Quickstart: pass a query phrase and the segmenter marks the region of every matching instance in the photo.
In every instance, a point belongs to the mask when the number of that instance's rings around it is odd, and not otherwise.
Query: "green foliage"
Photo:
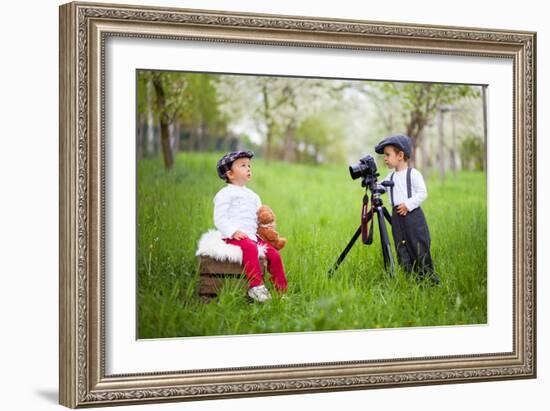
[[[147,72],[141,71],[137,71],[137,91],[136,89],[137,96],[137,110],[139,115],[143,115],[147,113],[148,107],[147,92],[148,84],[150,77]]]
[[[422,110],[427,114],[433,114],[438,107],[444,105],[450,105],[456,103],[458,100],[469,97],[479,97],[480,93],[479,88],[474,86],[430,83],[408,83],[390,82],[374,83],[373,84],[383,90],[387,95],[399,97],[405,112],[409,112]]]
[[[168,123],[173,122],[175,118],[190,106],[191,94],[187,92],[188,83],[186,77],[182,73],[174,72],[163,72],[153,71],[151,72],[141,72],[144,76],[149,77],[153,83],[158,82],[163,90],[165,98],[164,105],[161,105],[160,98],[155,89],[155,103],[154,110],[157,115],[166,117]]]
[[[156,151],[160,145],[151,144],[151,126],[148,115],[153,112],[155,125],[161,121],[164,126],[164,138],[178,150],[203,151],[227,149],[232,150],[252,142],[264,158],[302,163],[336,163],[356,153],[357,147],[363,147],[389,133],[406,133],[412,138],[415,148],[421,147],[426,156],[433,156],[433,144],[424,144],[428,133],[421,133],[432,125],[437,111],[468,106],[474,107],[479,104],[480,86],[427,83],[411,83],[240,75],[155,71],[140,70],[137,77],[138,122],[149,139],[148,151]],[[458,118],[458,123],[480,123],[476,120],[462,120]],[[474,127],[466,133],[479,133]],[[170,151],[164,143],[164,151]]]
[[[346,165],[322,166],[296,165],[274,162],[267,168],[262,160],[253,160],[253,179],[249,186],[261,196],[263,202],[274,208],[278,218],[278,231],[290,240],[282,255],[289,283],[288,299],[282,301],[274,291],[274,300],[264,305],[248,303],[242,289],[228,284],[215,301],[205,305],[197,297],[198,274],[195,252],[197,242],[203,232],[212,227],[213,195],[224,185],[216,175],[214,165],[221,154],[178,154],[172,172],[165,172],[160,159],[139,161],[138,168],[138,333],[140,338],[314,331],[470,324],[487,323],[487,273],[486,190],[484,173],[460,172],[456,180],[448,180],[443,186],[434,179],[427,178],[429,197],[423,206],[430,228],[434,262],[442,280],[440,288],[417,283],[414,277],[398,270],[394,279],[384,273],[378,232],[373,245],[365,246],[358,242],[334,276],[329,279],[327,272],[358,226],[363,190],[357,182],[350,179]]]
[[[137,77],[138,113],[143,114],[148,109],[146,95],[148,83],[155,80],[159,81],[164,91],[166,101],[164,107],[160,107],[158,103],[158,97],[153,90],[156,104],[151,107],[157,119],[160,116],[166,116],[171,124],[177,120],[181,121],[186,128],[194,128],[202,126],[208,128],[214,133],[223,133],[227,124],[227,119],[221,112],[219,108],[219,98],[216,87],[219,80],[219,76],[196,73],[157,71],[139,71]]]
[[[451,110],[460,102],[465,99],[479,98],[481,91],[478,86],[461,85],[428,83],[411,83],[383,82],[381,83],[373,83],[373,87],[378,87],[387,96],[392,97],[392,101],[398,100],[400,104],[398,111],[402,114],[404,127],[402,131],[412,138],[414,146],[421,146],[422,133],[426,126],[433,121],[438,110]],[[413,150],[413,160],[415,156],[415,152]]]
[[[344,157],[342,145],[343,138],[340,125],[331,118],[329,113],[320,113],[317,115],[313,115],[304,119],[300,124],[295,133],[295,139],[306,148],[311,148],[311,152],[304,150],[301,159],[305,158],[314,163],[318,162],[318,156],[322,156],[332,162],[336,160],[340,160]]]
[[[207,127],[212,131],[216,131],[225,126],[226,121],[219,108],[219,98],[216,87],[219,80],[219,76],[208,75],[197,73],[182,73],[181,76],[186,80],[186,87],[185,91],[188,96],[188,104],[181,114],[181,118],[185,124],[199,125],[201,124]]]
[[[474,136],[468,136],[462,140],[460,148],[460,153],[462,164],[465,169],[473,170],[482,171],[484,166],[484,149],[483,142],[480,137]]]

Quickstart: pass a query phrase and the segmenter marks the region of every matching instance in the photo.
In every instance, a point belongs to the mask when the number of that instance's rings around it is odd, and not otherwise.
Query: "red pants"
[[[243,265],[245,273],[249,281],[249,286],[252,287],[258,286],[263,284],[263,276],[259,261],[258,245],[265,246],[265,253],[268,264],[268,270],[271,275],[272,281],[278,291],[286,292],[288,286],[280,254],[274,247],[258,238],[258,244],[249,238],[240,240],[230,239],[223,239],[226,243],[238,246],[241,248],[243,256]]]

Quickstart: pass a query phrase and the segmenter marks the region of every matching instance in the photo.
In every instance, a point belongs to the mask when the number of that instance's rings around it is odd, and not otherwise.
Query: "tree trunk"
[[[456,133],[455,115],[455,111],[454,108],[451,112],[452,134],[452,143],[450,153],[450,167],[453,173],[453,176],[456,177],[457,169],[457,160],[456,156],[457,156]]]
[[[170,144],[170,139],[169,124],[166,122],[161,122],[161,144],[165,167],[167,169],[171,169],[173,165],[173,159],[172,150]]]
[[[269,97],[267,87],[265,84],[262,87],[262,91],[264,107],[264,116],[267,128],[266,139],[265,158],[266,164],[269,164],[272,156],[272,150],[273,128],[273,119],[271,118],[270,111]]]
[[[417,140],[415,135],[414,128],[413,119],[411,119],[411,120],[407,126],[406,135],[410,137],[412,146],[411,156],[409,159],[409,165],[410,167],[414,167],[415,163],[415,154],[416,140]]]
[[[487,169],[487,91],[487,86],[482,86],[483,111],[483,142],[484,152],[482,158],[483,162],[482,163],[483,170],[486,171]]]
[[[160,77],[155,76],[153,79],[153,83],[157,97],[157,103],[159,108],[161,145],[165,168],[167,169],[171,169],[173,165],[173,159],[172,150],[170,144],[169,122],[166,112],[166,103],[165,94]]]
[[[138,124],[136,132],[136,155],[137,159],[142,159],[144,150],[143,151],[144,145],[144,122],[142,118],[142,115],[138,115]]]
[[[445,155],[444,146],[444,112],[440,109],[438,112],[438,135],[439,139],[438,139],[439,167],[440,177],[443,182],[445,179],[445,162],[444,153]]]
[[[426,170],[427,169],[429,168],[429,161],[428,154],[429,150],[426,146],[426,142],[424,136],[423,138],[423,133],[422,133],[417,140],[418,146],[421,156],[421,163],[422,169]]]
[[[199,123],[199,124],[196,128],[196,138],[197,136],[195,150],[199,152],[202,148],[204,135],[203,137],[203,129],[201,123]]]
[[[425,123],[425,121],[422,116],[418,111],[412,111],[411,116],[409,123],[407,124],[406,135],[410,137],[412,145],[411,156],[409,160],[409,167],[415,167],[416,163],[416,151],[418,146],[420,142],[420,137],[422,133]]]
[[[294,135],[296,130],[296,126],[294,121],[291,121],[286,130],[284,144],[283,149],[283,153],[282,160],[288,162],[294,162],[296,159],[296,147]]]
[[[148,80],[147,85],[146,91],[147,107],[147,123],[146,142],[145,155],[150,157],[155,154],[155,134],[154,119],[153,100],[152,96],[153,92],[153,88],[151,80]]]
[[[198,143],[197,129],[193,124],[189,129],[190,136],[188,144],[188,150],[191,151],[195,151],[197,147]]]

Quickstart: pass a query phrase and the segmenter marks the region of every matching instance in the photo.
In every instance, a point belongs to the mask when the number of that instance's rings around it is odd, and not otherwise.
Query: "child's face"
[[[395,168],[404,161],[404,154],[402,151],[398,151],[392,146],[388,146],[384,147],[384,161],[388,168]]]
[[[245,157],[235,160],[232,164],[231,169],[227,172],[227,176],[231,184],[242,186],[246,184],[251,178],[251,160]]]

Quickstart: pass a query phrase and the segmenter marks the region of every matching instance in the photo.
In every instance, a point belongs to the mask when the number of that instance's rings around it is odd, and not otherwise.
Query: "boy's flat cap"
[[[226,153],[217,163],[217,172],[219,177],[227,182],[226,172],[230,170],[233,162],[240,158],[251,158],[255,155],[252,151],[246,150],[248,151],[235,151]]]
[[[393,135],[384,139],[375,146],[375,152],[379,154],[384,154],[384,147],[391,145],[395,146],[404,152],[407,157],[410,158],[412,150],[412,145],[410,137],[403,135]]]

